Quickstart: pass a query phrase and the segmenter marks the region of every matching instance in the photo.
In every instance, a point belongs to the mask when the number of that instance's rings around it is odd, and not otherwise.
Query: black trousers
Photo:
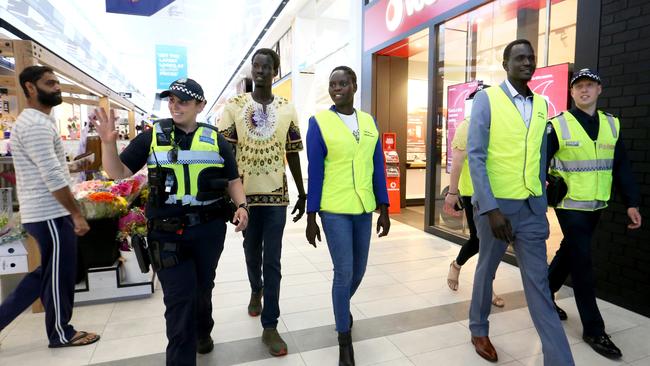
[[[470,237],[462,246],[456,259],[456,263],[460,266],[464,265],[471,257],[478,253],[479,249],[479,240],[477,234],[477,230],[474,222],[473,211],[473,206],[471,202],[471,196],[461,196],[462,201],[464,206],[464,210],[466,218],[470,233]]]
[[[591,244],[593,235],[601,213],[600,211],[583,211],[555,209],[556,214],[564,237],[549,267],[549,284],[552,295],[558,291],[570,274],[572,279],[574,295],[583,327],[583,336],[599,336],[605,333],[604,323],[596,302],[595,283],[591,253]]]
[[[196,366],[196,355],[197,339],[209,337],[214,324],[212,317],[212,290],[214,286],[215,273],[218,261],[223,250],[226,230],[226,223],[222,220],[215,220],[185,229],[181,235],[154,231],[149,234],[149,240],[155,240],[180,244],[180,263],[173,267],[162,269],[157,272],[164,294],[166,329],[168,341],[166,352],[166,366]],[[169,255],[163,252],[163,256]]]

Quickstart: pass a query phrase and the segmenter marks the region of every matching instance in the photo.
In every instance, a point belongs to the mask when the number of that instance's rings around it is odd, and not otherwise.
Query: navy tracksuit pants
[[[69,324],[72,314],[73,307],[77,256],[77,238],[74,232],[74,225],[69,215],[58,218],[40,222],[22,224],[26,231],[35,238],[39,245],[41,256],[41,265],[32,272],[26,275],[16,288],[0,306],[0,330],[5,327],[40,297],[45,309],[46,330],[51,346],[68,343],[74,336],[76,332],[73,326]]]

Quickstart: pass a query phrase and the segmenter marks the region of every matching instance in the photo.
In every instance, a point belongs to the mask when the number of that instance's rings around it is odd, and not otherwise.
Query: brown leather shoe
[[[471,341],[475,347],[476,353],[486,360],[492,362],[497,362],[498,358],[497,353],[493,345],[492,345],[488,336],[484,336],[478,337],[472,336]]]

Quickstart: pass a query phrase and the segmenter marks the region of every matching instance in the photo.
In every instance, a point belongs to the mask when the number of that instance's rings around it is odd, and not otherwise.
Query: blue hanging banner
[[[146,16],[151,16],[163,8],[175,1],[176,0],[106,0],[106,13],[112,13],[133,15]]]
[[[157,83],[157,89],[162,90],[166,90],[170,85],[174,81],[181,78],[187,78],[187,49],[183,46],[161,45],[156,45],[156,61]]]

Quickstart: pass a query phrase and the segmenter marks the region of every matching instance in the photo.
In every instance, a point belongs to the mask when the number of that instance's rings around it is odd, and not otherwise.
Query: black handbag
[[[546,189],[547,191],[547,195],[548,205],[552,207],[556,207],[565,197],[568,191],[568,188],[563,178],[558,176],[551,175],[547,175],[547,180],[548,184]]]

